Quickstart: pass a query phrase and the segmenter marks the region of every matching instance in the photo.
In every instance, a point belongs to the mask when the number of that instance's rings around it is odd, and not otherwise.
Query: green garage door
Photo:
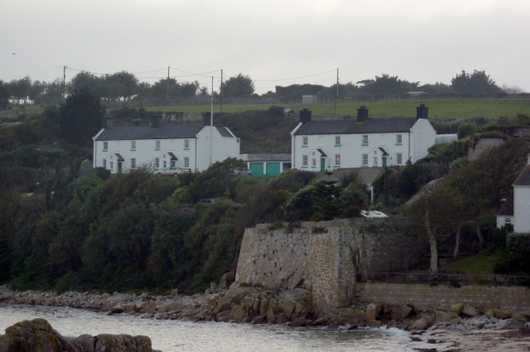
[[[250,171],[253,176],[264,176],[263,169],[263,163],[261,162],[252,162],[254,163],[250,163]]]
[[[267,162],[267,168],[266,172],[267,176],[279,176],[281,172],[280,162]]]

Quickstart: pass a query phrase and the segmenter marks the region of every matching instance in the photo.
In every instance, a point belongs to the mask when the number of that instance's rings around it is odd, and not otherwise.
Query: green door
[[[261,162],[254,162],[250,163],[250,173],[254,176],[264,176],[263,167],[263,163]]]
[[[281,169],[280,162],[267,162],[266,173],[267,176],[279,176],[281,172]]]
[[[325,158],[322,157],[320,160],[320,168],[321,170],[319,171],[324,172],[326,171],[325,162]]]

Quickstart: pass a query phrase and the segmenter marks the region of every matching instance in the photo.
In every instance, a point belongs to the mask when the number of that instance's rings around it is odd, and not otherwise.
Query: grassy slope
[[[496,265],[504,259],[505,253],[501,251],[497,251],[493,253],[481,253],[477,255],[463,258],[455,261],[449,264],[447,268],[448,271],[453,272],[473,274],[492,274]]]
[[[418,104],[424,103],[429,106],[431,116],[435,118],[458,118],[483,117],[494,118],[502,116],[515,116],[519,114],[530,115],[530,100],[517,99],[473,99],[455,98],[453,99],[395,100],[363,101],[340,102],[337,107],[337,115],[353,115],[360,105],[367,105],[371,115],[384,117],[395,116],[415,116],[415,109]],[[204,112],[209,110],[209,105],[178,105],[176,106],[151,106],[146,109],[153,111]],[[255,110],[265,110],[271,106],[267,104],[260,104],[246,105],[230,104],[224,106],[223,112],[237,112]],[[309,107],[316,115],[325,116],[334,115],[334,103],[321,103]],[[301,105],[285,105],[294,109],[299,109]]]

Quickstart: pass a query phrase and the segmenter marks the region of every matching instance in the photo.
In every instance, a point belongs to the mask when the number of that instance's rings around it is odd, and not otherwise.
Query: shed
[[[287,153],[276,153],[274,154],[242,154],[241,156],[242,160],[246,161],[248,169],[251,175],[256,176],[278,176],[285,171],[291,168],[291,155]]]

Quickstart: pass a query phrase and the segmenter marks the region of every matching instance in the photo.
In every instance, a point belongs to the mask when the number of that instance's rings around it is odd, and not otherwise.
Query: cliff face
[[[407,270],[415,265],[425,252],[425,241],[417,238],[410,230],[406,223],[399,219],[370,220],[363,219],[339,220],[323,222],[304,222],[295,227],[286,225],[274,225],[262,224],[246,230],[242,243],[236,277],[236,285],[262,287],[272,290],[290,290],[299,287],[310,290],[316,311],[326,311],[351,304],[354,296],[356,276],[368,278],[375,272]]]

